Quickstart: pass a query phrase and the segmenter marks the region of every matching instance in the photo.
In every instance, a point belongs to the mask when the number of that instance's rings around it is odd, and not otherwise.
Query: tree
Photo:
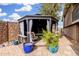
[[[58,11],[59,12],[61,8],[60,9],[61,4],[53,3],[46,3],[42,4],[40,11],[41,14],[44,15],[51,15],[56,18],[59,19],[61,17],[58,15]]]
[[[68,7],[72,4],[70,3],[66,3],[64,6],[65,9],[70,8]]]

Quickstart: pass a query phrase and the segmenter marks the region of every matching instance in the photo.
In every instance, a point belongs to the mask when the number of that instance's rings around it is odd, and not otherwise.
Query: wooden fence
[[[19,24],[16,22],[0,22],[0,44],[2,44],[4,42],[13,40],[18,39],[19,29]]]

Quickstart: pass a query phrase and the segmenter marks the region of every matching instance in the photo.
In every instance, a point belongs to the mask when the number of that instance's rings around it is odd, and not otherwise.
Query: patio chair
[[[27,36],[19,35],[19,39],[18,37],[19,41],[19,42],[23,43],[27,41],[26,38],[27,40]]]
[[[33,41],[36,41],[38,38],[39,37],[34,35],[36,34],[34,32],[30,33],[32,34]]]
[[[32,36],[33,39],[31,40],[35,41],[39,38],[38,37],[34,35],[36,34],[33,32],[31,32]],[[30,34],[30,32],[27,32],[27,34]]]

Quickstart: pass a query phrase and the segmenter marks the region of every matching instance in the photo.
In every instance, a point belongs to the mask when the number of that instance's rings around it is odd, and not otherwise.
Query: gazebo
[[[42,31],[42,29],[47,30],[52,32],[52,30],[57,30],[58,20],[55,18],[49,15],[27,15],[23,17],[19,19],[18,19],[20,26],[20,35],[29,37],[30,36],[25,33],[29,32],[31,33],[32,31],[33,33],[34,31],[35,35],[41,35]],[[29,39],[31,43],[32,41],[31,37],[30,39]]]

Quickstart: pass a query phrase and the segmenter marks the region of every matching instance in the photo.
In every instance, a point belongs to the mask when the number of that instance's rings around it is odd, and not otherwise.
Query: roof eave
[[[50,15],[27,15],[19,19],[18,20],[18,21],[24,18],[29,17],[47,17],[50,18],[48,17],[55,19],[57,22],[58,20],[57,19]]]

